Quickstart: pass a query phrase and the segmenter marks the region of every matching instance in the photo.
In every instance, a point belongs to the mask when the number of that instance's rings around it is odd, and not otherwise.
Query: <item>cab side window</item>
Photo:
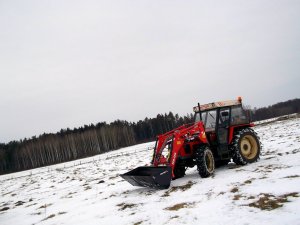
[[[232,125],[236,125],[241,124],[248,123],[250,122],[246,112],[241,106],[235,106],[233,107],[232,108],[231,119],[231,123]]]

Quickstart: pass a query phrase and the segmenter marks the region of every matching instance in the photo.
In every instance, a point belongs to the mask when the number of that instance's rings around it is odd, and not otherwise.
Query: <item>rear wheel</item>
[[[196,159],[197,167],[199,174],[202,178],[204,178],[208,177],[214,173],[215,165],[214,157],[212,151],[206,146],[201,146],[200,148],[196,150]]]
[[[251,128],[248,128],[241,130],[236,133],[233,139],[233,143],[231,147],[232,152],[233,156],[233,161],[238,165],[244,165],[248,163],[252,163],[258,160],[260,154],[261,148],[261,147],[258,136],[257,135]]]

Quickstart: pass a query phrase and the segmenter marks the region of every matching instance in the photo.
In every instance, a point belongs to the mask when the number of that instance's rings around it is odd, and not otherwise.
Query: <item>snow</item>
[[[0,225],[39,224],[162,224],[292,224],[300,224],[300,118],[291,118],[287,120],[270,122],[254,127],[261,139],[263,149],[261,159],[255,163],[239,167],[232,163],[216,169],[214,176],[204,179],[199,177],[196,168],[188,169],[186,176],[171,182],[171,187],[166,190],[157,190],[132,186],[118,175],[126,172],[138,166],[149,164],[152,154],[153,142],[126,148],[89,158],[42,168],[0,176]],[[285,201],[279,202],[280,207],[266,210],[249,206],[264,196],[268,196],[273,202],[285,196]]]

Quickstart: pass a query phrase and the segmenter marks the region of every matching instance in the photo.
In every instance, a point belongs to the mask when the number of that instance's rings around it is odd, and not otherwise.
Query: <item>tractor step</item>
[[[141,167],[138,167],[124,174],[120,175],[120,176],[131,184],[135,186],[148,187],[158,189],[165,189],[169,188],[172,176],[172,171],[171,167],[167,166],[160,166],[156,167],[152,166],[145,166]]]

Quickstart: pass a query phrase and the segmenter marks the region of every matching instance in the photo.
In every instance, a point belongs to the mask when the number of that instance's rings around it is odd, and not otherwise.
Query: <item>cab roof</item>
[[[241,105],[242,103],[242,99],[240,97],[236,100],[231,100],[215,102],[202,105],[200,105],[200,111],[199,109],[199,105],[194,107],[193,106],[193,111],[196,112],[209,110],[229,106]]]

